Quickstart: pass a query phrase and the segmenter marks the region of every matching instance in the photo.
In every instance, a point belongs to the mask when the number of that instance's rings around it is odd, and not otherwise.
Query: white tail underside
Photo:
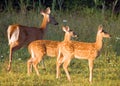
[[[8,37],[9,45],[13,42],[17,41],[19,37],[19,31],[20,33],[18,26],[17,28],[11,36],[10,38],[10,34]]]

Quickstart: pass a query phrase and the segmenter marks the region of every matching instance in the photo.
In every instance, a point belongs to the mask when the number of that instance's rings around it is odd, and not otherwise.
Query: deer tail
[[[19,32],[20,34],[19,27],[18,26],[14,28],[11,27],[13,26],[9,26],[8,29],[7,33],[8,35],[8,41],[9,45],[13,42],[17,41],[19,37]]]

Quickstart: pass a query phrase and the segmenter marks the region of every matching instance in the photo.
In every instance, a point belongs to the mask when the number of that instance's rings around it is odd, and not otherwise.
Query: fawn
[[[69,41],[67,38],[67,41],[65,36],[65,38],[60,44],[59,42],[58,49],[59,53],[58,54],[57,61],[56,66],[57,64],[56,68],[57,72],[56,73],[56,78],[60,78],[60,67],[63,62],[63,68],[67,76],[67,78],[70,82],[71,80],[67,67],[68,69],[68,65],[69,65],[71,60],[74,58],[83,59],[87,59],[89,64],[89,73],[90,71],[89,77],[89,81],[92,82],[92,77],[93,69],[94,61],[100,54],[101,49],[103,44],[102,45],[102,41],[105,36],[105,38],[109,38],[112,36],[103,30],[103,26],[101,25],[99,25],[98,28],[98,30],[96,38],[96,42],[92,43],[81,42],[77,41],[71,41],[69,36],[68,35]],[[59,56],[64,55],[61,57]]]
[[[44,35],[49,23],[56,25],[58,25],[58,23],[55,19],[55,18],[50,15],[51,11],[49,7],[47,8],[45,9],[47,10],[41,11],[41,13],[43,16],[43,20],[40,28],[32,27],[24,26],[16,24],[10,25],[9,26],[7,32],[10,49],[9,58],[9,63],[8,68],[7,70],[9,71],[11,69],[12,59],[13,52],[19,49],[24,46],[29,44],[31,42],[36,40],[43,39]]]
[[[33,64],[33,66],[37,74],[38,76],[39,74],[39,72],[37,66],[39,62],[43,59],[45,55],[52,57],[57,57],[58,53],[58,51],[57,47],[60,42],[59,41],[45,40],[38,40],[31,42],[28,47],[28,50],[30,54],[30,58],[27,62],[27,72],[29,76],[31,72],[31,69],[30,69]],[[72,31],[67,31],[69,32],[65,32],[65,36],[68,36],[68,35],[74,37],[76,37],[76,34]],[[66,27],[63,27],[63,32],[64,30],[64,29],[68,29],[67,25]],[[69,37],[65,37],[67,38]]]

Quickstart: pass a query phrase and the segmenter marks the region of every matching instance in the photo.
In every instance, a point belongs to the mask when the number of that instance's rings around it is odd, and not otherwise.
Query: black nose
[[[55,23],[55,25],[58,25],[60,23]]]
[[[111,34],[110,37],[112,37]]]

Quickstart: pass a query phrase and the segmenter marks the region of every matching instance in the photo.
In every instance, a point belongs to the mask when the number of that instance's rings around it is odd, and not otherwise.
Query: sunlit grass
[[[68,85],[77,86],[81,85],[84,86],[88,86],[89,84],[88,80],[89,74],[88,65],[87,61],[83,60],[80,60],[74,59],[71,63],[68,69],[69,69],[70,74],[72,79],[72,82],[69,82],[66,77],[66,75],[62,67],[61,68],[61,79],[56,79],[55,76],[56,71],[55,68],[55,62],[56,58],[52,58],[46,57],[45,61],[46,69],[47,70],[43,70],[40,63],[39,66],[40,77],[39,75],[38,77],[33,69],[33,72],[30,76],[27,75],[27,71],[26,62],[28,60],[24,60],[14,59],[13,61],[13,65],[11,73],[6,71],[7,62],[5,61],[0,63],[3,65],[0,65],[1,70],[0,73],[0,85],[3,86],[9,86],[13,85],[22,86],[20,85],[27,86],[41,85],[48,86],[46,85],[53,86],[57,86],[55,85],[64,86],[70,86]],[[120,78],[119,71],[120,73],[119,67],[120,69],[120,65],[112,62],[110,63],[107,62],[103,59],[105,58],[101,56],[100,58],[95,60],[95,64],[93,76],[93,86],[101,86],[101,83],[104,86],[113,86],[111,85],[118,86],[120,84],[119,80]]]

